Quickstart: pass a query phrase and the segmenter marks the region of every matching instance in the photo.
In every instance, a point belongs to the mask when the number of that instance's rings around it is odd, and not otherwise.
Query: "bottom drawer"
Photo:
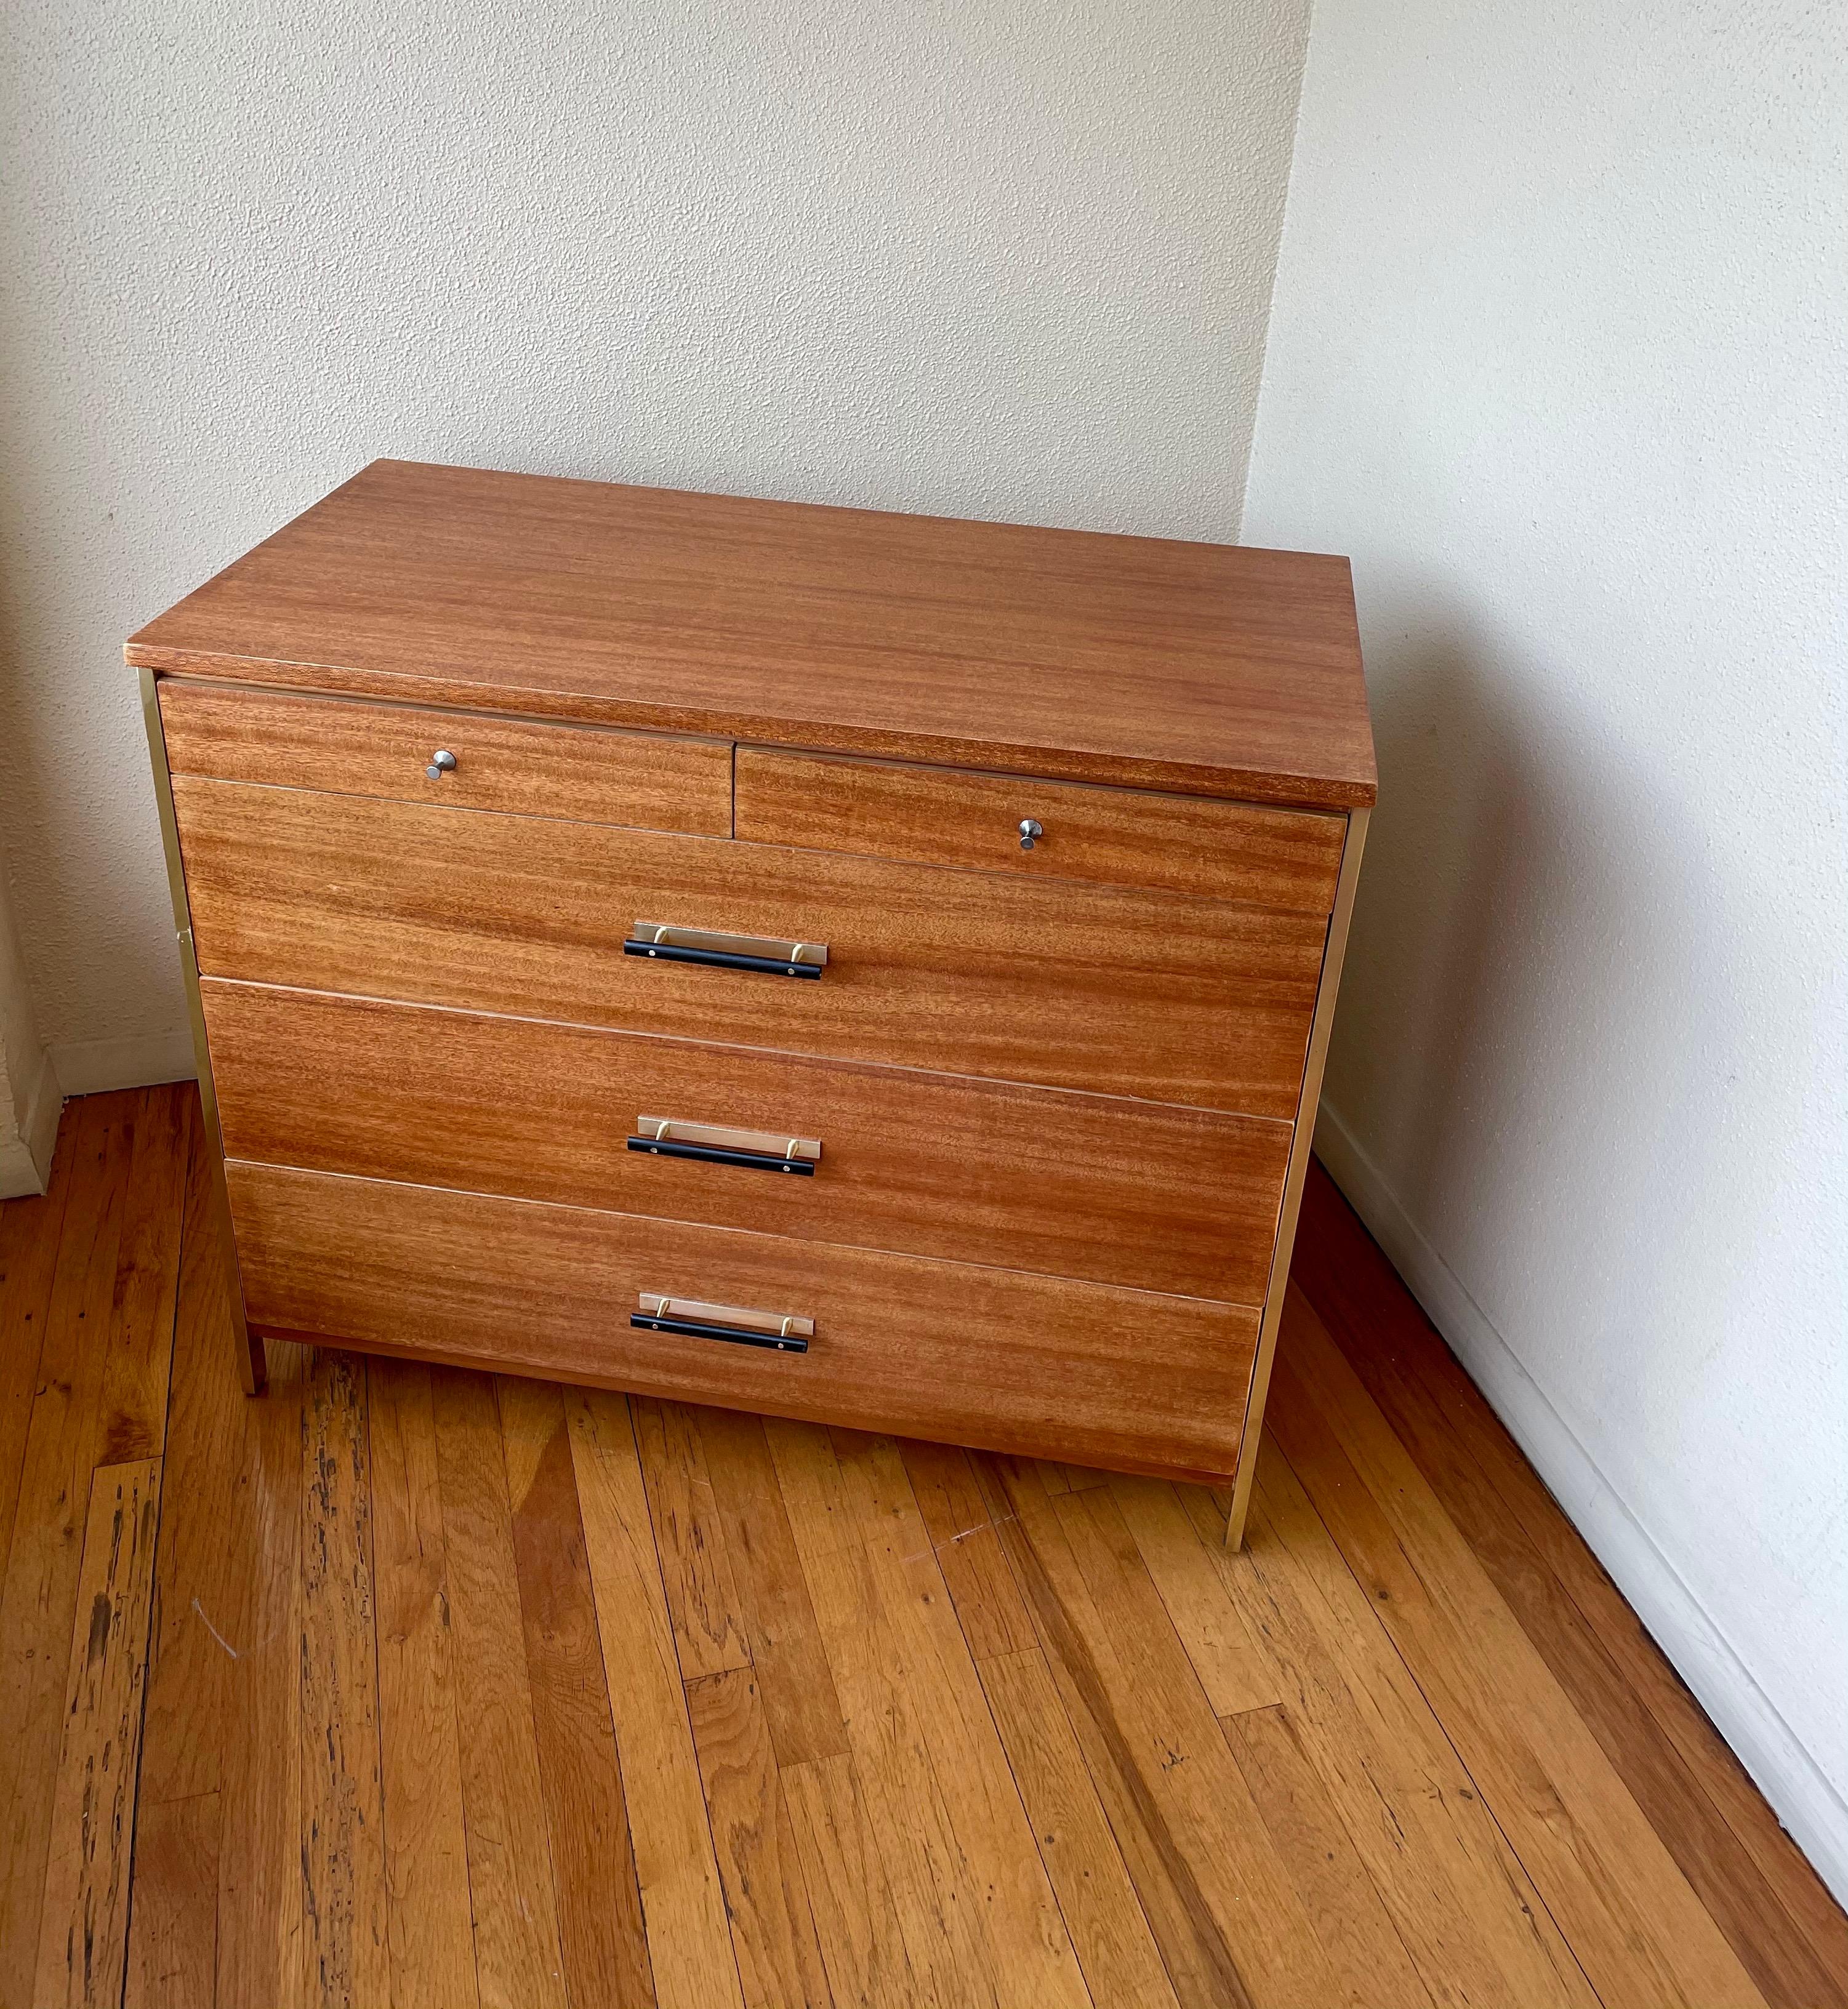
[[[352,1345],[1091,1465],[1218,1480],[1233,1472],[1260,1314],[1230,1305],[581,1209],[236,1162],[226,1166],[248,1316],[259,1330],[313,1335]],[[642,1294],[753,1309],[813,1322],[806,1353],[631,1327]]]

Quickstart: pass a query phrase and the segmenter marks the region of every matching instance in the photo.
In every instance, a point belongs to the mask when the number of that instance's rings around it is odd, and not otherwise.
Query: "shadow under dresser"
[[[204,1096],[241,1288],[239,1368],[256,1391],[268,1334],[1230,1486],[1229,1540],[1240,1538],[1374,771],[1347,562],[1332,557],[775,503],[385,461],[373,464],[134,636]]]

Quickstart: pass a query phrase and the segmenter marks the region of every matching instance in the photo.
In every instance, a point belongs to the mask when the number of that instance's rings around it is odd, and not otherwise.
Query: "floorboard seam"
[[[649,1487],[631,1396],[621,1397],[631,1451],[635,1458],[642,1502],[647,1515],[651,1550],[654,1557],[658,1580],[662,1588],[663,1618],[673,1656],[682,1724],[692,1753],[696,1776],[703,1776],[693,1734],[690,1714],[686,1699],[690,1687],[681,1657],[679,1641],[666,1589],[667,1572],[655,1519],[653,1490]],[[718,1836],[712,1830],[711,1805],[701,1788],[701,1808],[714,1873],[719,1880],[720,1901],[725,1915],[727,1942],[738,1981],[740,2001],[747,2000],[743,1969],[732,1924],[732,1907],[725,1894]],[[600,1618],[598,1639],[600,1654],[603,1650]],[[605,1662],[606,1681],[611,1678],[607,1658]],[[618,1746],[619,1773],[622,1767],[619,1743]],[[743,1642],[749,1664],[750,1643]],[[644,1898],[643,1910],[645,1931],[647,1908]],[[637,1874],[638,1894],[642,1887]],[[651,1950],[650,1957],[651,1970],[654,1958]]]
[[[1509,1834],[1491,1798],[1482,1788],[1415,1669],[1376,1614],[1373,1621],[1417,1693],[1431,1720],[1514,1861],[1517,1863],[1562,1945],[1584,1982],[1587,1991],[1600,2004],[1605,2002],[1568,1936],[1555,1915],[1540,1884]],[[1353,1575],[1353,1566],[1337,1536],[1324,1519],[1309,1489],[1273,1435],[1269,1440],[1272,1453],[1289,1469],[1310,1511],[1313,1512],[1332,1550]]]

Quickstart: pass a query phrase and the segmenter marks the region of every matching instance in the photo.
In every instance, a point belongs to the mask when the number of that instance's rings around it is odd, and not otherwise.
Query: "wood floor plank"
[[[1177,1996],[1183,2004],[1300,2003],[1331,1998],[1335,1977],[1270,1842],[1212,1711],[1108,1489],[1037,1497],[1028,1475],[1014,1462],[984,1457],[976,1462],[987,1490],[1012,1512],[998,1522],[1069,1718],[1125,1855]]]
[[[1593,2009],[1597,1998],[1373,1609],[1279,1451],[1268,1440],[1262,1446],[1246,1550],[1233,1555],[1223,1547],[1224,1504],[1193,1487],[1179,1491],[1232,1596],[1276,1662],[1290,1710],[1325,1785],[1433,2000],[1450,2009]]]
[[[231,1523],[217,1533],[229,1554],[194,1611],[225,1657],[221,1711],[211,1733],[218,1738],[220,1834],[217,1907],[218,2001],[272,2004],[286,2009],[308,2000],[301,1949],[305,1925],[302,1864],[301,1640],[300,1545],[304,1412],[313,1359],[307,1348],[278,1343],[270,1346],[268,1391],[257,1400],[243,1397],[231,1376],[234,1335],[222,1324],[212,1335],[211,1374],[229,1385],[239,1429],[225,1447],[236,1458]],[[163,1498],[171,1501],[172,1471],[163,1469]]]
[[[183,1216],[186,1167],[197,1091],[190,1082],[150,1088],[137,1122],[119,1248],[105,1369],[98,1457],[102,1464],[159,1456],[164,1447]]]
[[[991,1458],[984,1463],[983,1454],[971,1451],[969,1454],[991,1506],[991,1518],[1027,1508],[1045,1508],[1056,1495],[1047,1485],[1045,1468],[1038,1460],[1009,1457]],[[998,1492],[993,1483],[998,1476],[1006,1481]]]
[[[828,1433],[816,1426],[796,1426],[779,1433],[778,1465],[834,1686],[839,1696],[861,1800],[882,1863],[912,1973],[923,2001],[995,2005],[995,1982],[981,1917],[984,1897],[943,1797],[893,1627],[881,1602]]]
[[[1115,1660],[1108,1635],[1036,1473],[1009,1461],[977,1457],[972,1461],[995,1526],[1029,1610],[1054,1687],[1136,1890],[1176,1998],[1185,2009],[1251,2004],[1235,1947],[1229,1942],[1166,1815],[1139,1751],[1140,1739],[1119,1720],[1113,1696],[1130,1685]]]
[[[750,1653],[741,1628],[739,1600],[701,1440],[698,1410],[686,1405],[635,1396],[630,1399],[636,1438],[647,1484],[653,1528],[674,1628],[679,1663],[686,1680],[750,1665]]]
[[[804,1567],[810,1559],[857,1550],[860,1541],[856,1519],[826,1427],[789,1419],[765,1417],[764,1428],[793,1540]]]
[[[1119,1511],[1214,1710],[1220,1717],[1267,1707],[1282,1700],[1275,1666],[1253,1639],[1236,1606],[1233,1604],[1172,1485],[1163,1481],[1115,1475],[1108,1482]]]
[[[1319,1164],[1311,1164],[1292,1274],[1500,1593],[1774,2009],[1842,2009],[1848,2002],[1848,1915],[1834,1902],[1711,1724]]]
[[[810,1897],[811,1911],[836,2004],[928,2004],[928,1976],[913,1965],[880,1841],[870,1792],[851,1754],[779,1770]],[[767,1418],[764,1424],[792,1535],[805,1571],[828,1571],[842,1555],[857,1557],[861,1553],[846,1488],[826,1431],[814,1425]]]
[[[302,1812],[300,1855],[303,1890],[303,1958],[308,2002],[358,2009],[390,2000],[391,1983],[383,1829],[378,1658],[375,1623],[366,1362],[350,1352],[316,1351],[304,1400],[300,1605]]]
[[[221,1241],[213,1219],[204,1138],[189,1124],[183,1177],[183,1221],[156,1584],[133,1850],[126,2001],[147,2009],[210,2003],[215,1989],[221,1814],[218,1792],[232,1663],[205,1613],[239,1631],[232,1600],[245,1594],[232,1579],[248,1559],[242,1514],[235,1520],[247,1405],[222,1364],[229,1320]]]
[[[874,1585],[933,1771],[978,1898],[989,1967],[1001,2002],[1027,2001],[1083,2009],[1091,2000],[1063,1919],[897,1446],[889,1439],[833,1433],[849,1506],[856,1514]]]
[[[1100,2009],[1175,2009],[1176,1998],[1110,1825],[1038,1645],[1020,1651],[996,1654],[977,1664],[984,1691],[1070,1935],[1086,1984]]]
[[[156,1578],[158,1586],[143,1743],[141,1799],[152,1805],[179,1804],[218,1791],[227,1691],[235,1665],[222,1639],[249,1635],[241,1624],[252,1560],[244,1504],[249,1405],[212,1349],[226,1345],[229,1315],[222,1242],[214,1213],[206,1139],[197,1125],[188,1135],[166,1450],[163,1459],[163,1517]],[[185,1931],[190,1942],[216,1940],[214,1922]]]
[[[1211,1707],[1110,1490],[1094,1488],[1053,1504],[1093,1603],[1114,1635],[1115,1656],[1136,1695],[1159,1698],[1162,1720],[1143,1727],[1144,1762],[1156,1767],[1156,1782],[1186,1847],[1201,1866],[1203,1888],[1227,1930],[1237,1933],[1240,1958],[1257,2002],[1328,2000],[1333,1970],[1285,1869],[1255,1817],[1257,1811],[1219,1734],[1214,1740],[1204,1734]]]
[[[1299,1744],[1286,1709],[1278,1704],[1222,1718],[1222,1727],[1271,1836],[1343,1985],[1342,2001],[1355,2009],[1389,2003],[1410,2009],[1429,2009],[1431,2000],[1321,1781]]]
[[[63,2005],[117,2005],[122,2000],[129,1913],[130,1855],[159,1508],[160,1462],[149,1459],[99,1469],[90,1489],[32,2000],[37,2009],[63,2009]]]
[[[676,1653],[676,1641],[634,1432],[625,1399],[600,1391],[574,1389],[567,1394],[576,1479],[657,1997],[662,2009],[742,2009],[740,1977]]]
[[[847,1550],[810,1562],[810,1582],[846,1714],[860,1792],[885,1869],[912,1972],[925,2002],[949,2001],[994,2009],[997,1997],[979,1915],[981,1896],[931,1765],[925,1740],[895,1662],[895,1648],[881,1612],[864,1554]]]
[[[216,1892],[219,1857],[218,1795],[215,1791],[175,1801],[150,1802],[144,1794],[137,1796],[133,1839],[131,1918],[123,2009],[200,2009],[215,2000],[216,1974]]]
[[[832,2000],[813,1922],[807,1889],[788,1819],[754,1671],[746,1668],[704,1677],[689,1685],[686,1693],[745,2002],[750,2009],[827,2009]]]
[[[812,1917],[836,2009],[936,2009],[918,1990],[887,1874],[853,1759],[844,1756],[779,1769],[779,1780],[810,1901]]]
[[[1595,1988],[1609,1999],[1642,1997],[1665,2004],[1757,2005],[1763,1998],[1580,1717],[1300,1292],[1288,1299],[1272,1424],[1282,1448],[1451,1737]]]
[[[970,1648],[976,1660],[1036,1649],[1037,1641],[966,1451],[958,1447],[907,1439],[899,1444],[912,1488]]]
[[[456,1647],[452,1628],[431,1370],[424,1365],[374,1359],[367,1362],[369,1454],[371,1483],[388,1940],[392,2009],[475,2009],[477,1997],[461,1768]]]
[[[742,1624],[779,1765],[791,1765],[843,1753],[849,1747],[839,1700],[795,1542],[761,1419],[725,1409],[701,1410],[699,1429],[719,1511]]]
[[[497,1383],[527,1669],[547,1814],[567,1990],[572,2004],[654,2004],[654,1987],[575,1476],[564,1391],[554,1384],[507,1377]]]
[[[457,1369],[435,1369],[431,1373],[461,1738],[462,1778],[479,2000],[488,2009],[566,2009],[568,1999],[495,1385],[485,1377]]]
[[[95,1451],[103,1362],[133,1128],[145,1097],[137,1092],[83,1099],[66,1143],[73,1157],[70,1192],[62,1222],[21,1464],[15,1525],[0,1600],[0,2002],[27,2001],[33,1986],[80,1561]]]
[[[76,1118],[66,1107],[46,1193],[0,1201],[0,1584],[3,1582],[10,1547],[41,1352],[66,1202],[73,1183],[73,1164],[81,1153],[73,1141]]]
[[[130,1921],[130,1988],[147,2001],[211,2000],[197,1990],[197,1962],[209,1954],[215,1972],[249,2000],[286,2004],[300,1997],[299,1633],[294,1626],[300,1536],[302,1401],[308,1355],[294,1346],[273,1347],[271,1391],[255,1402],[243,1396],[233,1377],[225,1245],[214,1205],[206,1140],[197,1125],[190,1126],[152,1647],[141,1749],[140,1802],[150,1817],[137,1822]]]

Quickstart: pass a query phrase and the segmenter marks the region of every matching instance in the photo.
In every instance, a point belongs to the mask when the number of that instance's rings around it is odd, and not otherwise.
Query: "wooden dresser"
[[[218,1134],[244,1309],[246,1385],[262,1385],[262,1334],[286,1335],[1232,1486],[1231,1539],[1240,1533],[1374,771],[1347,563],[1335,558],[841,510],[381,461],[140,631],[125,652],[140,671],[208,1114]]]

